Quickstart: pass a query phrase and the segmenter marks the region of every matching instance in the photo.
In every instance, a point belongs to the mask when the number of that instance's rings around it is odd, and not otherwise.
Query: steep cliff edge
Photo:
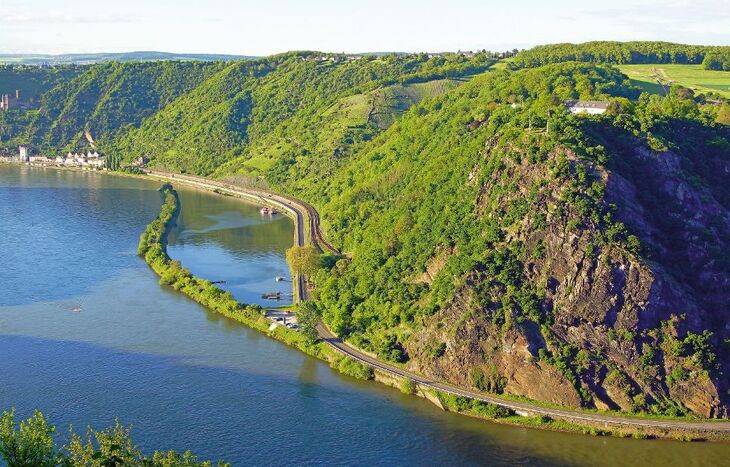
[[[712,259],[697,253],[687,255],[688,263],[702,262],[708,280],[692,285],[673,274],[680,265],[670,260],[666,268],[661,253],[644,259],[623,247],[606,243],[608,233],[568,201],[584,194],[577,189],[570,174],[583,173],[605,188],[605,200],[597,212],[608,213],[608,203],[615,204],[615,219],[627,223],[654,252],[662,227],[651,224],[647,206],[638,199],[640,189],[619,174],[591,164],[582,163],[571,150],[559,146],[544,162],[532,163],[525,157],[503,157],[504,167],[483,184],[474,205],[478,214],[489,216],[499,212],[496,206],[508,206],[522,199],[529,201],[528,214],[509,228],[503,240],[491,247],[516,257],[514,264],[499,260],[471,271],[451,302],[426,321],[426,325],[405,343],[413,370],[481,390],[512,394],[569,406],[633,411],[646,409],[649,404],[669,405],[672,400],[697,413],[707,417],[727,416],[727,379],[718,373],[717,355],[708,358],[710,340],[701,337],[706,330],[726,328],[725,316],[712,313],[727,295],[727,273],[713,268]],[[650,165],[656,185],[664,186],[679,204],[692,200],[695,221],[708,213],[728,218],[716,201],[680,180],[677,169],[662,170],[653,164],[669,167],[679,159],[675,153],[652,153],[638,142],[631,156]],[[518,190],[501,190],[499,179],[507,174],[508,180],[519,180]],[[506,263],[517,280],[511,284],[499,279]],[[701,250],[690,233],[684,233],[689,251]],[[557,169],[567,162],[568,169],[562,177]],[[510,294],[516,299],[518,311],[512,309]],[[435,354],[434,343],[446,344]],[[512,291],[515,286],[528,293]]]
[[[418,106],[356,157],[327,188],[329,198],[322,221],[351,255],[317,280],[325,319],[336,331],[358,345],[423,374],[482,391],[517,395],[567,406],[677,415],[691,412],[708,417],[728,417],[728,366],[730,257],[726,252],[730,234],[730,195],[724,179],[730,171],[730,130],[711,122],[709,115],[687,96],[649,97],[628,101],[635,91],[612,69],[570,64],[480,78],[443,97]],[[561,102],[586,95],[610,99],[610,112],[597,118],[570,115]]]

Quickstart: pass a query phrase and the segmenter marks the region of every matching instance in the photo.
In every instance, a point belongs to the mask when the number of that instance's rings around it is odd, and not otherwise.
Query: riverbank
[[[466,407],[462,402],[452,406],[436,398],[437,393],[433,387],[446,385],[437,381],[429,380],[420,375],[398,376],[406,373],[402,368],[380,362],[361,362],[362,352],[357,349],[349,350],[359,358],[350,357],[346,359],[341,356],[350,354],[334,347],[339,340],[320,343],[321,352],[317,349],[308,349],[296,342],[299,333],[277,328],[276,334],[269,332],[270,321],[256,320],[261,317],[254,314],[252,318],[233,314],[226,315],[224,310],[211,310],[217,313],[222,314],[266,335],[298,348],[308,354],[326,361],[333,367],[347,374],[365,379],[371,378],[410,393],[414,391],[419,395],[426,397],[441,408],[502,423],[559,431],[572,431],[606,435],[684,439],[728,439],[721,427],[727,426],[727,422],[718,421],[676,420],[644,418],[640,415],[620,414],[608,414],[595,411],[577,411],[556,408],[543,403],[489,394],[468,394],[470,399],[508,408],[515,407],[514,411],[528,416],[513,416],[494,419],[484,416],[481,403],[475,407]],[[202,179],[203,183],[211,186],[192,185],[222,194],[235,194],[219,188],[222,183],[214,181],[210,183]],[[471,392],[457,388],[451,388],[456,395]],[[128,177],[151,180],[150,176],[128,175]],[[244,197],[259,204],[264,203],[261,198]],[[306,212],[300,212],[299,219],[306,219]],[[697,429],[691,427],[703,425],[712,427]],[[353,360],[358,361],[363,365],[352,365]],[[631,428],[646,425],[654,428]],[[189,184],[182,179],[175,182]],[[247,190],[233,187],[234,191]],[[305,227],[309,224],[302,221]]]
[[[160,283],[184,294],[214,312],[236,321],[286,344],[294,347],[311,356],[321,359],[342,373],[361,379],[372,379],[372,370],[349,357],[339,354],[322,342],[310,343],[299,333],[284,326],[271,326],[271,321],[265,317],[264,309],[258,305],[243,305],[236,300],[231,293],[223,290],[208,280],[197,278],[178,262],[171,259],[166,252],[166,237],[180,208],[180,200],[171,184],[167,183],[160,188],[164,198],[158,217],[152,221],[141,235],[138,247],[138,253],[160,278]]]
[[[479,395],[443,383],[431,381],[379,361],[373,362],[371,358],[352,346],[321,332],[323,339],[328,345],[323,348],[301,347],[294,339],[291,344],[308,354],[327,361],[334,368],[338,368],[340,362],[332,361],[332,351],[337,356],[341,356],[370,369],[366,371],[359,368],[352,372],[348,372],[354,365],[346,364],[344,373],[364,379],[371,379],[419,396],[424,397],[443,409],[500,423],[559,431],[638,438],[663,438],[681,440],[707,440],[730,441],[730,427],[726,421],[702,421],[635,418],[628,414],[604,414],[594,411],[576,411],[561,409],[530,401],[519,401],[494,395]],[[321,235],[306,231],[306,226],[314,230],[318,224],[309,211],[288,198],[255,190],[248,191],[219,182],[185,175],[153,173],[151,177],[163,180],[172,180],[208,189],[218,193],[238,196],[259,203],[276,203],[293,217],[298,230],[295,234],[295,243],[302,245],[306,237],[313,243]],[[291,338],[272,336],[288,344]],[[503,407],[507,412],[495,411],[492,407]],[[251,326],[258,330],[269,333],[259,327]],[[469,400],[474,402],[469,404],[463,401]],[[280,199],[271,199],[274,195]],[[346,346],[338,345],[338,341]]]

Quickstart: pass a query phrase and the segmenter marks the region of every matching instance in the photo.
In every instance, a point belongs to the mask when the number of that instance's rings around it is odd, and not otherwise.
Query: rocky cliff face
[[[519,395],[569,406],[629,410],[688,410],[709,417],[728,416],[728,377],[722,373],[728,362],[725,340],[730,336],[729,306],[730,300],[730,275],[727,263],[720,259],[730,237],[730,216],[727,206],[713,196],[713,188],[692,182],[692,174],[683,163],[683,155],[670,152],[652,152],[637,141],[606,149],[616,164],[599,165],[582,160],[567,147],[558,147],[540,161],[516,150],[487,144],[485,162],[493,151],[504,151],[502,167],[484,180],[474,204],[476,216],[491,216],[503,221],[513,204],[528,200],[527,216],[510,226],[502,241],[484,247],[516,257],[513,282],[499,279],[506,266],[480,265],[470,272],[451,302],[426,320],[425,326],[408,340],[406,347],[413,370],[477,389]]]

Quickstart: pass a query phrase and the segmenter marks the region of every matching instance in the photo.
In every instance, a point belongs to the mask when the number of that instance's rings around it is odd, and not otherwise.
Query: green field
[[[631,79],[632,83],[651,93],[663,94],[664,90],[660,82],[664,84],[676,83],[694,90],[698,93],[709,92],[716,92],[730,99],[730,72],[706,70],[700,65],[688,65],[666,64],[657,65],[643,64],[641,65],[620,65],[619,69]]]

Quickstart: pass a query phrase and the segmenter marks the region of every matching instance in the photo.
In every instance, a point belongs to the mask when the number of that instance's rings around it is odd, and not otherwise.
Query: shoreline
[[[478,399],[460,395],[458,388],[450,388],[447,384],[445,392],[440,391],[417,375],[409,375],[409,372],[375,366],[360,356],[346,351],[324,338],[329,347],[373,369],[373,380],[425,398],[444,410],[451,411],[497,423],[556,431],[573,432],[596,435],[607,435],[619,437],[648,438],[664,438],[691,441],[703,440],[730,441],[730,425],[723,430],[718,430],[714,427],[689,428],[675,425],[675,423],[686,424],[698,423],[721,424],[728,422],[720,420],[690,420],[676,419],[672,420],[655,417],[632,418],[631,414],[603,414],[591,411],[573,411],[542,406],[538,403],[517,401],[504,398],[483,396]],[[263,193],[269,196],[273,194],[255,190],[229,186],[224,183],[193,176],[173,174],[164,174],[163,180],[180,182],[207,189],[228,191],[232,194],[254,199]],[[459,410],[453,404],[449,405],[447,401],[449,396],[470,399],[482,404],[502,406],[518,414],[506,417],[483,416],[478,410]],[[404,390],[404,384],[409,383],[415,386],[415,390]],[[348,344],[340,341],[355,352],[362,352]],[[159,174],[151,173],[151,177],[160,179]],[[298,218],[304,217],[305,213],[296,213]],[[315,236],[309,232],[310,239]]]
[[[325,362],[342,373],[360,379],[371,379],[406,393],[423,397],[444,410],[496,423],[554,431],[578,433],[602,436],[672,439],[686,441],[730,441],[730,425],[724,420],[639,417],[629,414],[555,408],[535,402],[491,395],[473,395],[464,390],[428,380],[424,377],[381,362],[374,364],[364,359],[361,351],[338,339],[340,346],[325,337],[317,344],[306,344],[300,334],[280,326],[270,329],[271,322],[260,313],[243,314],[217,309],[187,294],[194,300],[210,309]],[[309,211],[303,205],[297,205],[301,212],[292,206],[291,199],[258,190],[248,190],[242,187],[228,187],[226,183],[185,175],[156,173],[148,174],[132,174],[110,171],[92,171],[102,174],[134,177],[139,179],[172,181],[223,195],[232,195],[247,202],[264,206],[272,195],[271,201],[285,203],[280,206],[295,223],[295,243],[306,242],[306,226],[317,226],[311,219],[307,219]],[[87,172],[75,168],[43,167]],[[495,407],[508,409],[508,413],[491,410]],[[342,344],[353,351],[342,350]],[[310,232],[310,241],[317,237]]]

